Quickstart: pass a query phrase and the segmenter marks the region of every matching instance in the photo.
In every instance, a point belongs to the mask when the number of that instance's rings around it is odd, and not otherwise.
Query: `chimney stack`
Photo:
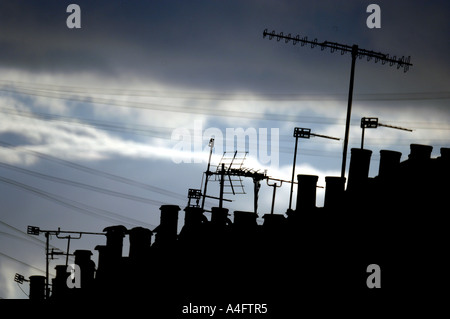
[[[400,152],[388,150],[380,150],[380,160],[378,176],[382,178],[388,178],[393,176],[398,170],[402,153]]]
[[[440,151],[441,156],[440,157],[442,161],[448,161],[446,162],[450,161],[450,148],[441,148]]]
[[[151,243],[152,231],[149,229],[141,227],[133,227],[129,232],[129,239],[130,243],[129,256],[131,259],[136,260],[136,259],[141,260],[146,258],[150,250]]]
[[[179,206],[175,205],[162,205],[160,208],[161,212],[160,219],[160,225],[153,230],[156,232],[155,244],[164,246],[168,245],[172,245],[176,242],[177,238],[178,226],[178,214],[180,210],[181,210]]]
[[[74,250],[75,260],[75,264],[79,266],[81,272],[80,276],[81,284],[81,288],[84,290],[88,289],[92,286],[94,278],[95,266],[94,262],[91,260],[92,252],[89,250]]]
[[[203,214],[203,209],[199,207],[187,207],[184,209],[185,213],[184,227],[191,227],[195,228],[197,227],[204,222],[206,217]]]
[[[430,159],[431,158],[431,154],[433,147],[428,145],[414,144],[410,144],[410,152],[409,157],[408,155],[410,161],[419,162],[426,161]]]
[[[240,229],[249,229],[253,228],[257,226],[256,218],[259,216],[253,212],[243,211],[235,211],[234,214],[234,226]]]
[[[303,211],[307,211],[316,208],[316,191],[318,176],[316,175],[305,175],[299,174],[298,176],[297,174],[298,186],[296,209],[297,212]]]
[[[68,266],[64,265],[59,265],[55,266],[56,273],[56,277],[52,280],[52,298],[55,299],[61,300],[64,298],[68,297],[69,291],[70,291],[67,285],[67,279],[71,274],[67,270]]]
[[[367,183],[370,165],[370,161],[372,153],[371,150],[356,148],[351,148],[351,156],[348,180],[347,190],[352,191],[361,190],[361,187],[364,187]]]
[[[224,228],[229,221],[228,216],[228,212],[229,210],[225,208],[216,207],[212,207],[211,222],[212,225],[217,228]]]
[[[330,176],[325,177],[326,185],[325,194],[324,207],[329,209],[333,209],[341,207],[343,201],[345,189],[345,183],[346,179],[341,177]]]
[[[35,275],[29,277],[30,282],[30,286],[29,297],[32,300],[44,300],[45,298],[45,284],[46,276]]]
[[[107,239],[106,244],[109,256],[113,260],[117,260],[122,257],[123,239],[127,231],[126,227],[121,225],[116,226],[110,226],[103,229],[103,232],[106,232]]]
[[[114,272],[117,272],[120,267],[120,260],[122,256],[123,239],[127,231],[126,227],[120,225],[118,226],[110,226],[103,229],[103,232],[106,232],[106,245],[97,245],[94,249],[98,251],[99,256],[98,259],[98,266],[96,274],[96,280],[102,280],[107,281],[114,276]]]

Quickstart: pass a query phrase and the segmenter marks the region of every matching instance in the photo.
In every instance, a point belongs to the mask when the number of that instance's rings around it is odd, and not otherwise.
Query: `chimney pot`
[[[121,256],[122,258],[123,239],[127,231],[126,227],[121,225],[117,225],[119,226],[111,226],[107,227],[102,231],[106,232],[107,242],[106,240],[106,245],[108,248],[108,253],[110,258],[115,259],[119,259]]]
[[[433,147],[428,145],[414,144],[410,144],[410,150],[409,159],[413,161],[425,161],[430,159]]]
[[[130,244],[129,255],[130,258],[139,258],[143,257],[148,253],[151,243],[152,231],[146,228],[140,227],[134,227],[129,232],[129,240]]]
[[[175,205],[162,205],[160,208],[161,212],[160,219],[160,225],[154,230],[157,232],[156,236],[155,243],[158,242],[163,245],[169,244],[170,245],[176,242],[177,238],[178,226],[178,214],[180,210],[181,210],[179,206]]]
[[[45,298],[45,284],[46,276],[35,275],[29,277],[30,282],[30,286],[29,297],[32,300],[44,300]]]
[[[371,150],[356,148],[351,148],[351,156],[348,180],[347,190],[354,191],[352,190],[357,190],[362,189],[359,187],[365,186],[368,179],[368,177],[372,152]]]
[[[441,159],[441,160],[448,161],[450,160],[450,148],[444,148],[444,147],[440,149]]]
[[[184,226],[187,227],[195,227],[202,223],[204,215],[203,214],[203,209],[199,207],[187,207],[184,209],[185,213],[185,217]]]
[[[326,185],[325,194],[324,207],[329,208],[336,208],[340,207],[343,201],[344,194],[345,188],[345,183],[346,179],[341,177],[330,176],[325,177]]]
[[[301,174],[297,175],[298,185],[296,211],[301,211],[314,209],[316,206],[316,191],[318,176],[316,175],[308,175]]]
[[[243,211],[235,211],[234,214],[234,222],[233,224],[238,227],[252,227],[257,226],[256,218],[259,216],[253,212]]]
[[[227,223],[228,215],[228,211],[230,211],[226,208],[214,207],[212,207],[211,222],[211,224],[217,227],[225,227],[225,226]]]
[[[381,177],[388,177],[393,175],[397,170],[399,166],[402,153],[400,152],[388,150],[380,150],[380,158],[379,171],[378,176]]]

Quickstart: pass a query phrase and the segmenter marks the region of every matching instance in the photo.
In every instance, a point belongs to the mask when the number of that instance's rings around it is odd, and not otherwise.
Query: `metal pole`
[[[267,181],[266,182],[268,186],[270,186],[274,188],[273,190],[272,203],[271,210],[271,214],[275,213],[274,212],[274,206],[276,195],[276,188],[281,187],[283,182],[284,181],[280,181],[280,185],[276,185],[278,184],[275,182],[273,184],[269,184],[267,179]]]
[[[49,297],[49,232],[47,232],[45,233],[46,241],[46,273],[45,292],[45,296],[47,300]]]
[[[276,194],[276,188],[277,188],[276,184],[272,187],[274,188],[273,191],[273,196],[272,200],[271,213],[272,215],[274,212],[274,206]]]
[[[71,237],[69,234],[68,239],[67,247],[66,256],[66,266],[68,265],[68,261],[69,255],[70,243]]]
[[[294,183],[296,160],[297,150],[298,140],[298,136],[296,136],[295,145],[294,155],[293,166],[291,182],[290,194],[289,205],[289,210],[291,210],[292,204],[293,187]]]
[[[352,102],[354,79],[355,65],[356,59],[358,52],[358,46],[353,44],[352,49],[352,58],[351,71],[349,91],[347,112],[346,121],[345,136],[344,140],[343,155],[341,173],[341,178],[345,178],[346,165],[346,161],[348,145],[349,134],[351,114]]]
[[[254,213],[257,214],[258,208],[258,196],[260,185],[260,181],[256,179],[254,179]]]
[[[364,147],[364,142],[365,132],[365,128],[363,125],[362,129],[362,133],[361,144],[361,149],[365,148]]]
[[[202,203],[202,205],[201,207],[203,211],[205,203],[207,189],[207,185],[210,173],[210,164],[213,150],[214,144],[214,140],[215,139],[211,138],[209,144],[210,148],[210,152],[209,157],[206,174],[206,176],[204,188]]]
[[[220,189],[220,194],[219,207],[222,208],[223,208],[223,202],[224,184],[224,163],[222,163],[221,172]]]

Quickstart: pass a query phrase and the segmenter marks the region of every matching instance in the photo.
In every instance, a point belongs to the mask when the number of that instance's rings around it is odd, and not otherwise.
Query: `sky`
[[[14,274],[41,275],[45,267],[44,236],[26,236],[27,225],[35,225],[44,230],[68,230],[100,232],[107,226],[122,224],[129,228],[141,226],[153,229],[159,224],[159,208],[163,203],[186,207],[188,189],[201,187],[209,156],[208,139],[216,137],[211,165],[219,164],[223,153],[248,152],[243,167],[259,170],[274,178],[291,180],[294,140],[292,136],[294,127],[310,128],[313,133],[336,137],[341,141],[315,137],[299,140],[296,173],[319,175],[318,186],[325,186],[325,176],[340,176],[350,73],[351,55],[263,38],[264,30],[344,44],[396,56],[411,56],[412,67],[406,73],[396,67],[363,58],[356,61],[355,77],[349,148],[359,148],[361,141],[360,117],[379,117],[379,122],[414,130],[409,132],[381,127],[365,131],[365,148],[373,150],[369,176],[377,176],[380,149],[402,151],[402,160],[407,160],[411,143],[433,145],[432,157],[439,156],[441,147],[450,147],[450,61],[449,22],[450,4],[446,1],[234,1],[0,1],[0,8],[0,298],[27,298],[28,284],[20,286],[13,281]],[[246,194],[225,195],[234,202],[224,205],[231,210],[253,210],[252,180],[242,180]],[[272,188],[263,182],[260,192],[258,217],[271,212]],[[71,249],[90,249],[105,242],[103,237],[85,235],[79,240],[71,240]],[[281,214],[287,211],[290,185],[285,182],[277,191],[275,211]],[[379,4],[381,28],[368,28],[366,21],[370,14],[366,10],[370,3]],[[80,6],[80,28],[69,28],[67,8],[72,2]],[[67,242],[52,236],[52,246],[64,251]],[[210,181],[207,193],[218,197],[218,182]],[[318,188],[317,206],[323,206],[324,188]],[[55,265],[64,263],[63,258],[50,262],[52,273]],[[217,206],[217,201],[208,198],[206,208]],[[179,217],[179,228],[184,224],[182,210]]]

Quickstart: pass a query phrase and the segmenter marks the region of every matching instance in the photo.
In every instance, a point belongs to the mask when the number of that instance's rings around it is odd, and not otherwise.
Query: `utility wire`
[[[23,235],[25,235],[25,239],[28,241],[38,245],[43,246],[45,247],[46,243],[46,242],[42,240],[37,237],[31,236],[26,233],[23,231],[5,222],[0,220],[0,224],[1,224],[10,229]],[[50,244],[51,247],[53,248],[57,248],[57,247]]]
[[[179,99],[202,100],[262,101],[316,101],[347,100],[347,93],[323,94],[297,93],[246,93],[186,91],[171,91],[109,88],[91,87],[85,87],[61,85],[28,83],[12,81],[0,80],[1,83],[0,90],[20,93],[21,90],[26,90],[44,93],[83,94],[91,94],[121,96],[127,96],[157,98]],[[405,100],[429,100],[450,99],[450,92],[444,91],[439,91],[435,92],[375,93],[365,93],[355,94],[354,100],[365,101],[382,101]]]
[[[21,146],[15,146],[9,143],[0,140],[0,145],[4,147],[25,152],[46,160],[50,161],[69,167],[95,175],[119,182],[154,192],[167,196],[180,199],[186,200],[186,196],[181,195],[177,193],[158,187],[150,185],[127,178],[120,176],[108,173],[100,170],[91,168],[66,160],[64,160],[54,156],[31,150]]]
[[[301,122],[303,117],[293,114],[274,114],[247,112],[235,110],[231,111],[226,109],[215,107],[189,106],[190,107],[157,103],[153,103],[137,101],[128,101],[113,99],[107,99],[100,97],[77,95],[62,94],[62,92],[47,92],[41,93],[28,90],[19,90],[10,92],[28,95],[43,97],[93,104],[98,104],[148,110],[181,113],[204,114],[212,116],[229,117],[246,118],[262,120],[267,120],[289,122]]]
[[[46,274],[46,272],[40,269],[22,261],[18,259],[6,254],[2,252],[0,252],[0,255],[10,259],[14,261],[27,267],[29,267],[44,274]]]
[[[0,231],[0,235],[1,235],[12,238],[18,239],[22,241],[25,241],[32,244],[37,246],[41,248],[43,247],[43,244],[41,243],[36,242],[32,241],[27,238],[22,237],[17,235],[6,232],[4,232]]]
[[[36,119],[63,122],[72,125],[87,126],[102,129],[150,136],[162,139],[171,139],[169,132],[171,128],[163,127],[165,128],[158,127],[151,129],[137,129],[126,126],[122,126],[118,124],[104,123],[100,121],[94,121],[85,119],[41,113],[25,112],[7,108],[1,108],[4,113]],[[439,123],[440,125],[429,126],[430,122],[411,122],[415,125],[415,129],[438,130],[450,130],[450,126],[443,127],[444,123]],[[316,117],[317,118],[308,117],[303,119],[302,123],[321,123],[328,118]],[[279,143],[286,142],[290,143],[292,139],[292,135],[280,135]],[[316,142],[323,144],[327,144],[334,143],[327,140],[320,140]],[[359,125],[359,121],[354,120],[352,125]],[[421,139],[414,138],[409,140],[416,142]],[[378,140],[389,141],[389,138],[378,139]],[[377,144],[392,144],[388,142],[381,142]],[[194,131],[193,139],[197,136]],[[336,123],[336,125],[344,124],[343,122],[341,123]],[[330,118],[331,121],[338,120]],[[86,122],[81,122],[79,121],[88,121]],[[404,145],[405,143],[399,144]]]
[[[168,203],[160,201],[132,195],[114,191],[98,187],[65,179],[52,176],[29,170],[12,165],[0,162],[0,167],[6,168],[12,170],[25,174],[48,180],[54,182],[60,183],[84,189],[90,190],[98,192],[116,197],[124,198],[130,200],[137,201],[157,206],[168,204]]]
[[[63,206],[88,215],[92,217],[96,217],[102,219],[115,223],[119,220],[120,222],[125,221],[126,224],[134,226],[140,226],[144,225],[154,227],[155,225],[148,224],[138,220],[105,210],[97,208],[72,200],[40,190],[31,186],[6,178],[0,176],[0,181],[14,186],[35,194],[41,197],[58,204]]]

